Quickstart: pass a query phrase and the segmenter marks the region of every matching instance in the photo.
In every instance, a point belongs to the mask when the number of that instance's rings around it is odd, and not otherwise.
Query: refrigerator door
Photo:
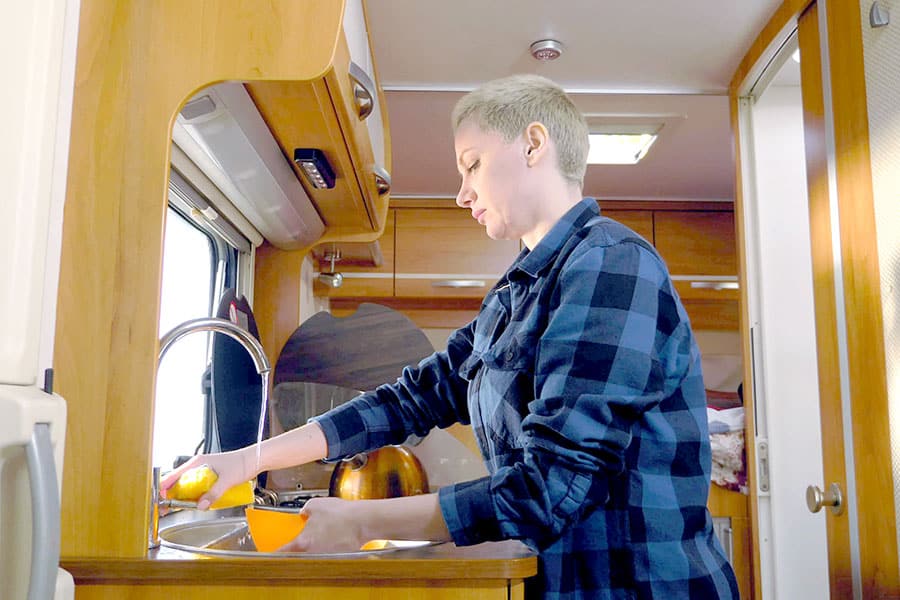
[[[66,404],[60,396],[47,393],[33,386],[0,385],[0,412],[3,416],[0,426],[0,575],[4,597],[34,600],[53,597],[60,582],[65,589],[66,577],[59,578],[60,496],[66,417]]]

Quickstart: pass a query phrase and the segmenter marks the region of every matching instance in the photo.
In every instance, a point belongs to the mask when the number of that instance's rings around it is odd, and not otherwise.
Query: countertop
[[[535,575],[537,571],[537,555],[518,541],[484,543],[468,547],[459,547],[451,543],[350,557],[295,557],[275,558],[213,557],[162,547],[150,550],[146,558],[75,558],[63,557],[60,566],[70,572],[78,585],[88,585],[186,582],[257,583],[263,580],[272,583],[341,581],[345,584],[354,580],[407,580],[522,579]]]

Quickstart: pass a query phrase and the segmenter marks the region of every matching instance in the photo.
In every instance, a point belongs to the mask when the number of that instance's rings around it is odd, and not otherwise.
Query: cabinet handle
[[[375,186],[378,194],[383,195],[389,192],[391,188],[391,177],[387,170],[380,166],[376,165],[373,167],[373,171],[375,182]]]
[[[432,282],[432,287],[453,288],[483,288],[487,284],[481,280],[448,279],[449,280],[437,280]]]
[[[354,100],[357,109],[357,113],[360,120],[364,120],[370,115],[374,107],[374,93],[375,87],[373,82],[364,70],[355,63],[351,61],[349,65],[348,74],[353,88]]]
[[[707,289],[716,290],[735,289],[739,289],[739,285],[738,282],[730,281],[691,281],[690,285],[692,289]]]

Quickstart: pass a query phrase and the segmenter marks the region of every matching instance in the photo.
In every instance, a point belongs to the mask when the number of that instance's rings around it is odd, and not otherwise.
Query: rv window
[[[210,316],[214,300],[221,292],[225,271],[233,270],[224,268],[233,252],[225,251],[225,257],[219,257],[219,250],[226,250],[222,243],[170,205],[167,212],[163,254],[163,269],[159,325],[160,337],[176,325],[189,319]],[[205,399],[200,385],[208,362],[208,333],[197,332],[184,337],[169,348],[160,366],[157,378],[153,446],[153,465],[168,471],[179,456],[190,456],[203,441],[205,429]]]

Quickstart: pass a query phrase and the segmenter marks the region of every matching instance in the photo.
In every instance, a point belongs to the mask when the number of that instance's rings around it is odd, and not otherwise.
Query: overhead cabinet
[[[399,297],[431,297],[482,298],[512,263],[520,251],[519,240],[493,240],[487,236],[484,227],[474,220],[468,210],[434,208],[398,209],[396,216],[395,295]]]
[[[344,284],[338,289],[316,284],[315,294],[345,299],[392,298],[397,302],[417,300],[417,310],[426,310],[430,302],[445,299],[480,300],[518,256],[521,247],[518,241],[492,240],[466,210],[459,209],[448,202],[434,208],[422,206],[433,200],[401,199],[392,204],[384,234],[374,245],[340,243],[320,246],[313,251],[321,272],[331,268],[326,255],[336,247],[344,257],[335,268],[344,275]],[[647,208],[602,208],[601,213],[627,226],[656,247],[666,264],[695,328],[736,330],[738,326],[738,278],[733,215],[732,210]],[[445,310],[447,306],[432,302],[435,310]],[[365,256],[379,256],[376,263]]]
[[[328,238],[337,238],[380,231],[384,225],[390,186],[390,152],[386,113],[376,78],[362,6],[360,0],[348,0],[331,67],[321,78],[308,81],[259,81],[246,83],[246,88],[326,225]],[[326,187],[311,178],[301,162],[295,159],[298,151],[319,151],[333,177],[324,176]]]
[[[737,282],[738,270],[735,241],[734,218],[732,211],[656,211],[654,218],[654,239],[656,247],[666,262],[680,295],[684,298],[719,299],[738,299]]]

